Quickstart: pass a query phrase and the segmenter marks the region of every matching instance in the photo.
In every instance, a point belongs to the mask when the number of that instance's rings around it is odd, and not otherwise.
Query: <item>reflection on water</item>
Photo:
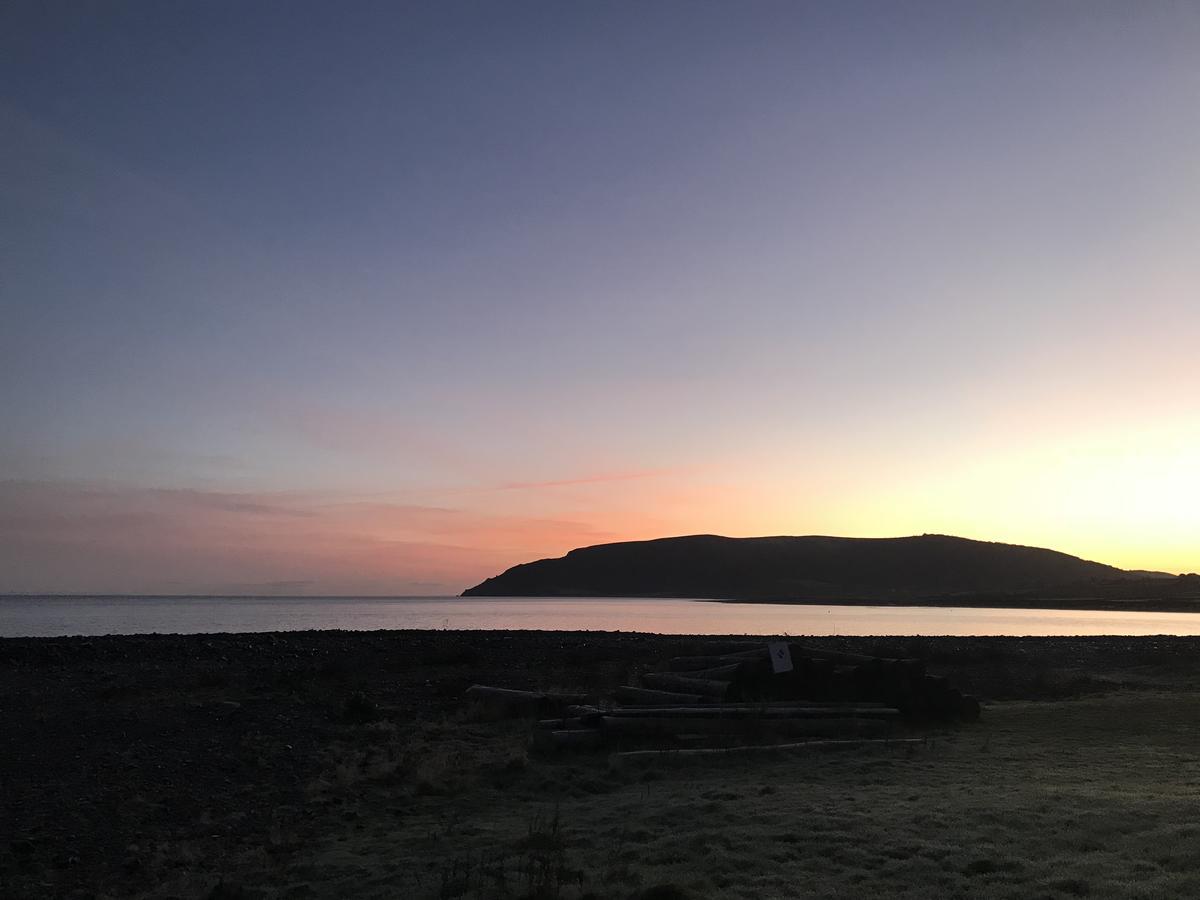
[[[679,634],[876,635],[1199,635],[1200,614],[1172,613],[996,609],[738,604],[682,599],[596,598],[322,598],[20,597],[0,597],[0,636],[30,636],[288,631],[314,629],[509,629],[634,631]]]

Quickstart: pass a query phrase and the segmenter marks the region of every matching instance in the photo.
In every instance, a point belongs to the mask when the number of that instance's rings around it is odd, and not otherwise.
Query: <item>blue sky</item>
[[[8,590],[238,590],[301,580],[320,593],[456,591],[496,568],[591,541],[687,532],[888,534],[939,531],[1046,545],[1125,566],[1197,569],[1197,457],[1200,193],[1200,10],[1188,4],[1018,3],[239,4],[9,4],[0,15],[0,232],[3,236],[0,471],[9,500],[0,546]],[[112,534],[129,516],[147,524],[136,565]],[[371,545],[370,562],[325,548]],[[262,541],[261,565],[230,554]]]

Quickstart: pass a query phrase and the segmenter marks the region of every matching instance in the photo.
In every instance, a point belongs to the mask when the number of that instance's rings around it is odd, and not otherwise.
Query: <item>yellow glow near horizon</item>
[[[1178,424],[1107,428],[1073,436],[1037,439],[1015,434],[1012,443],[947,458],[935,458],[906,466],[885,462],[864,475],[860,458],[846,461],[845,470],[833,473],[831,488],[815,489],[797,474],[786,489],[761,496],[763,517],[743,516],[744,533],[819,533],[879,537],[926,533],[946,533],[970,538],[1046,547],[1123,568],[1184,572],[1200,570],[1200,426]]]

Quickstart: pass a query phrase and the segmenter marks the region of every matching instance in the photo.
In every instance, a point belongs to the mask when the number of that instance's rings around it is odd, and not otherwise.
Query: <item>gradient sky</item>
[[[510,565],[592,543],[687,533],[894,535],[935,532],[1045,546],[1130,568],[1200,570],[1200,4],[1161,2],[325,3],[275,2],[61,3],[5,2],[0,30],[0,592],[454,593]]]

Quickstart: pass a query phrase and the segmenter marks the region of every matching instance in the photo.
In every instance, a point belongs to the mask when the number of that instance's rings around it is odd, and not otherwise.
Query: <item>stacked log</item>
[[[475,685],[468,689],[467,697],[507,715],[550,716],[536,723],[534,745],[543,749],[570,750],[608,748],[624,749],[650,742],[657,752],[705,742],[722,742],[724,746],[699,749],[724,751],[751,742],[761,750],[763,737],[804,738],[814,743],[855,745],[894,740],[898,727],[932,721],[974,721],[981,714],[978,700],[955,689],[943,676],[927,674],[922,660],[868,656],[789,644],[791,671],[775,673],[766,645],[727,641],[700,655],[671,657],[659,670],[642,673],[639,685],[624,685],[615,691],[615,703],[587,705],[581,695],[519,691]]]
[[[682,693],[629,686],[623,686],[616,689],[615,696],[619,702],[631,704],[654,703],[670,703],[693,704],[700,703],[704,699],[700,694]]]
[[[476,684],[469,687],[465,693],[466,699],[477,704],[492,714],[500,716],[518,717],[539,714],[550,714],[561,711],[567,705],[583,703],[587,695],[517,690]]]
[[[847,703],[878,702],[901,710],[912,721],[973,721],[979,717],[979,702],[950,686],[942,676],[928,675],[922,659],[888,658],[814,648],[790,642],[791,672],[775,673],[765,645],[722,644],[719,652],[667,659],[664,671],[647,672],[641,679],[643,687],[627,686],[619,689],[619,699],[626,704],[667,702],[666,696],[656,697],[653,691],[680,694],[679,704],[686,695],[702,698],[700,702],[725,704],[738,701],[798,700]]]
[[[749,741],[760,742],[767,737],[822,739],[889,739],[902,718],[899,710],[878,706],[817,705],[813,706],[756,705],[747,703],[657,707],[650,706],[605,708],[579,705],[568,707],[566,717],[538,721],[534,734],[534,746],[540,749],[567,750],[612,747],[620,748],[650,742],[660,745],[675,746],[700,740],[717,740],[727,745]]]
[[[920,738],[899,739],[814,740],[796,743],[781,743],[765,745],[748,745],[718,748],[687,748],[667,750],[638,750],[618,752],[611,755],[610,762],[615,766],[631,763],[670,761],[680,761],[700,758],[771,753],[812,752],[825,752],[876,747],[911,747],[925,742]]]
[[[828,722],[869,721],[887,723],[891,721],[901,721],[899,711],[884,711],[885,715],[860,715],[855,709],[830,707],[817,709],[799,708],[787,708],[758,710],[750,709],[728,710],[716,706],[689,708],[648,708],[603,710],[600,716],[601,721],[608,719],[632,720],[667,719],[685,725],[707,722],[717,722],[735,729],[745,724],[789,722]]]
[[[740,717],[692,718],[675,713],[652,717],[603,716],[600,720],[600,729],[606,737],[647,736],[674,736],[682,734],[716,734],[745,737],[765,733],[817,736],[842,735],[883,736],[889,732],[889,722],[884,719],[858,719],[845,717],[808,718],[803,716],[766,718]]]
[[[657,690],[695,695],[715,701],[734,699],[736,673],[731,673],[720,678],[697,678],[681,676],[671,673],[648,673],[642,676],[642,682],[646,686]]]
[[[594,750],[603,746],[604,735],[598,730],[593,728],[571,729],[539,729],[534,732],[533,745],[535,749],[547,751],[580,750]]]

